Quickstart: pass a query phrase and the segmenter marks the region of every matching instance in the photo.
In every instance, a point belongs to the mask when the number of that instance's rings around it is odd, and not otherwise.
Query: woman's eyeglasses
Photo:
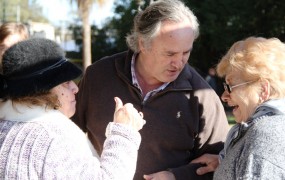
[[[234,88],[244,85],[254,82],[255,81],[249,81],[247,82],[242,83],[232,86],[231,86],[225,82],[223,84],[225,92],[226,91],[229,93],[231,93],[233,88]]]

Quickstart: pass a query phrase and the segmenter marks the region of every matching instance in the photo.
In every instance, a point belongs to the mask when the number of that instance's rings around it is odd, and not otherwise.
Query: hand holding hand
[[[128,103],[124,105],[123,104],[120,98],[116,97],[115,98],[116,106],[114,114],[114,122],[123,124],[128,125],[136,130],[140,130],[146,122],[143,118],[143,113],[136,110],[131,103]]]
[[[173,173],[169,171],[162,171],[148,175],[145,175],[143,176],[145,180],[175,180],[175,177]]]
[[[191,163],[199,163],[205,165],[205,166],[198,168],[196,172],[199,175],[203,175],[207,173],[215,171],[219,164],[219,157],[218,155],[210,154],[205,154],[191,161]]]

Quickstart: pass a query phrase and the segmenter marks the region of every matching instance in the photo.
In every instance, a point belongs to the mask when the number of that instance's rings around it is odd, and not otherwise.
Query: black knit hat
[[[39,93],[48,91],[52,88],[64,82],[75,79],[80,75],[82,71],[75,65],[68,61],[65,57],[64,52],[60,46],[53,41],[47,39],[37,38],[32,38],[18,43],[9,48],[4,54],[2,59],[3,75],[0,74],[0,98],[8,98],[23,97],[33,95]]]

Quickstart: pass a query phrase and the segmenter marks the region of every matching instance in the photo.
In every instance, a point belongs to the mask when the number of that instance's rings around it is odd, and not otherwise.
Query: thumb
[[[114,99],[116,103],[115,110],[116,113],[123,105],[123,104],[120,98],[116,97]]]
[[[143,175],[143,178],[146,180],[151,180],[153,177],[150,175]]]

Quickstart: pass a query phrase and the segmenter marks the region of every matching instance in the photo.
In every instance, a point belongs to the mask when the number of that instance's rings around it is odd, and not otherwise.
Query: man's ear
[[[145,44],[143,40],[141,40],[143,39],[139,37],[138,41],[139,51],[141,52],[145,52],[146,50],[145,46],[143,45]]]
[[[142,38],[140,36],[138,39],[139,52],[143,52],[143,53],[151,51],[151,43],[150,43]]]

